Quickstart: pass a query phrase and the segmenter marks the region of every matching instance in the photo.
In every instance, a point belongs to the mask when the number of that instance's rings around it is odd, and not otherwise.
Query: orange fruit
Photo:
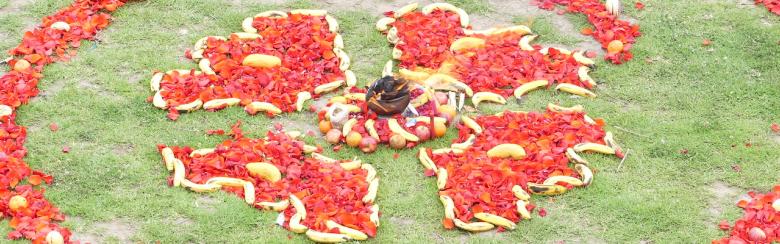
[[[14,196],[10,199],[8,204],[9,208],[13,211],[15,211],[26,208],[28,205],[27,201],[25,197],[20,195],[15,195],[17,196]]]
[[[325,134],[332,129],[332,125],[330,122],[330,121],[325,120],[321,120],[319,123],[319,128],[321,132],[321,133]]]
[[[612,40],[608,45],[607,49],[609,54],[615,54],[620,52],[623,50],[624,44],[619,40]]]
[[[446,124],[442,123],[435,123],[434,126],[434,133],[435,137],[441,137],[445,135],[447,129]]]
[[[362,135],[354,130],[347,135],[346,140],[347,144],[352,147],[356,147],[359,146],[362,139]]]
[[[13,68],[17,71],[23,71],[29,69],[31,65],[27,60],[21,59],[16,62]]]

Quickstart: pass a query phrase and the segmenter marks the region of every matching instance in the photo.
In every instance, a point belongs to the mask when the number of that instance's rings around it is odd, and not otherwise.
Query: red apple
[[[360,149],[365,153],[373,153],[377,148],[377,142],[375,138],[368,136],[370,137],[365,137],[361,139],[360,144]]]
[[[332,129],[328,131],[326,135],[326,141],[331,144],[336,144],[340,143],[341,138],[342,134],[340,130],[336,129]]]
[[[430,129],[426,126],[417,126],[415,130],[416,137],[417,135],[421,141],[425,141],[429,139],[430,139],[431,135]]]

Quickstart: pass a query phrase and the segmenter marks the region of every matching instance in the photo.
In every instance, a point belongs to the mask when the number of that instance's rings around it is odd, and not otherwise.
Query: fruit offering
[[[174,174],[167,180],[172,187],[182,187],[197,192],[213,192],[222,190],[233,193],[242,198],[251,206],[259,209],[276,211],[280,213],[276,223],[296,233],[304,233],[312,240],[318,242],[338,242],[352,240],[363,240],[375,236],[379,222],[379,206],[375,203],[379,182],[374,167],[357,159],[349,160],[336,160],[320,154],[321,148],[308,145],[296,139],[302,135],[298,132],[268,132],[266,138],[256,139],[244,137],[238,122],[232,129],[232,139],[224,141],[213,148],[195,149],[185,147],[158,145],[166,169]]]
[[[571,51],[560,48],[544,47],[531,43],[537,38],[528,27],[520,25],[476,31],[471,29],[468,14],[463,10],[447,3],[435,3],[428,5],[417,11],[418,5],[414,3],[395,11],[387,12],[385,17],[378,21],[376,28],[385,33],[389,42],[395,45],[393,51],[393,58],[399,61],[397,74],[401,77],[435,89],[446,89],[460,91],[471,97],[473,106],[477,106],[483,102],[506,104],[506,97],[513,96],[518,98],[535,89],[553,87],[557,90],[585,97],[596,97],[591,90],[598,84],[588,75],[595,62],[589,58],[585,51]],[[392,72],[392,66],[385,69]]]
[[[620,10],[619,1],[613,0],[608,0],[605,4],[598,0],[535,0],[540,8],[548,10],[555,10],[555,5],[564,5],[566,13],[567,12],[584,14],[593,27],[581,30],[582,34],[591,36],[601,44],[603,49],[608,50],[605,59],[615,64],[620,64],[630,60],[634,57],[630,50],[635,42],[637,37],[641,36],[640,28],[638,24],[633,24],[626,20],[619,19]]]
[[[449,105],[446,100],[441,102],[436,99],[434,91],[423,86],[416,85],[408,90],[410,103],[404,107],[413,108],[416,113],[408,117],[401,113],[394,114],[387,116],[380,116],[370,108],[366,100],[366,89],[354,87],[347,90],[345,94],[331,98],[326,106],[317,113],[321,132],[326,135],[326,141],[332,144],[344,143],[352,147],[359,147],[365,152],[370,153],[374,150],[364,150],[364,148],[373,148],[377,144],[387,144],[396,149],[411,148],[424,141],[444,136],[447,130],[448,122],[446,111],[454,111],[453,105]],[[370,140],[363,142],[364,138],[371,138]]]
[[[591,119],[583,111],[582,105],[569,108],[550,104],[545,113],[507,111],[494,115],[480,116],[475,119],[464,115],[461,119],[459,138],[450,147],[438,149],[421,148],[418,155],[427,176],[436,176],[436,184],[439,190],[439,198],[444,206],[444,218],[442,222],[446,229],[457,228],[472,232],[486,231],[495,228],[514,229],[518,221],[530,219],[535,206],[530,201],[531,195],[551,196],[563,194],[575,187],[584,187],[592,184],[594,178],[593,167],[581,154],[591,152],[623,156],[621,148],[616,143],[612,133],[603,131],[604,121]]]
[[[150,82],[151,89],[155,94],[149,99],[155,107],[169,110],[168,118],[175,120],[178,116],[179,111],[193,111],[201,108],[212,111],[235,105],[241,105],[249,114],[264,113],[270,115],[302,110],[305,101],[335,90],[343,86],[354,86],[356,82],[355,74],[349,70],[350,64],[349,56],[344,52],[344,40],[338,32],[339,28],[337,20],[324,10],[293,10],[289,12],[267,11],[245,19],[242,24],[243,32],[233,33],[226,37],[220,36],[205,37],[197,41],[193,49],[186,52],[187,56],[197,62],[200,70],[175,70],[154,73]]]

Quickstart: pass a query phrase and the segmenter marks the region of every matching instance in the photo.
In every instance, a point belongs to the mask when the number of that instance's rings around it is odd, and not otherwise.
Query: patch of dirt
[[[118,219],[110,221],[94,223],[86,228],[87,232],[78,233],[74,231],[72,239],[81,241],[83,243],[105,243],[107,239],[113,238],[119,241],[119,243],[130,243],[132,238],[138,231],[139,227],[133,224],[134,222],[127,219]],[[78,219],[75,221],[84,221]]]
[[[185,217],[179,216],[177,216],[170,219],[169,220],[170,224],[177,226],[186,226],[194,224],[194,221],[191,219]]]
[[[774,26],[774,22],[770,20],[766,17],[762,17],[764,18],[760,18],[762,19],[760,20],[763,25],[768,26]]]
[[[495,229],[492,230],[478,233],[473,236],[477,236],[483,238],[487,238],[501,242],[506,242],[507,234],[505,233],[500,233]],[[470,243],[474,241],[471,241],[467,243]]]
[[[5,8],[0,8],[0,15],[3,15],[20,11],[23,7],[33,2],[33,0],[10,0]]]
[[[127,155],[134,150],[134,145],[132,144],[118,144],[120,145],[115,145],[113,149],[112,148],[112,153],[116,155],[121,156]]]
[[[48,84],[43,88],[40,91],[39,95],[33,98],[32,98],[34,102],[37,99],[43,99],[52,97],[57,95],[65,86],[65,81],[61,80],[55,80]]]
[[[208,213],[213,213],[215,210],[215,205],[221,203],[221,201],[212,197],[208,195],[199,195],[195,201],[194,204],[196,207],[202,209]]]
[[[708,190],[709,190],[713,197],[708,202],[708,206],[707,211],[712,219],[713,220],[706,224],[710,225],[713,229],[716,225],[717,219],[723,214],[724,208],[731,204],[735,203],[739,198],[739,194],[743,190],[729,185],[720,181],[718,181],[709,186]]]
[[[139,73],[135,73],[131,75],[130,76],[128,79],[128,83],[133,84],[137,84],[141,82],[144,75],[143,75]]]
[[[379,0],[323,0],[328,9],[349,11],[362,10],[368,11],[373,15],[377,15],[377,18],[385,12],[396,10],[412,2],[418,2],[420,7],[433,3],[435,1],[424,0],[420,1],[404,0],[397,1]]]
[[[641,107],[639,105],[632,103],[627,103],[622,105],[620,110],[623,112],[636,112],[641,111]]]
[[[314,121],[304,120],[303,121],[293,120],[286,118],[277,118],[272,120],[269,130],[275,130],[274,127],[275,124],[279,123],[283,126],[286,131],[297,131],[301,132],[305,136],[309,136],[306,134],[310,131],[312,132],[317,136],[321,136],[318,125]]]
[[[432,232],[433,239],[437,240],[436,241],[436,243],[445,243],[445,238],[438,233],[436,232]]]
[[[398,217],[392,216],[394,217],[390,217],[390,222],[394,225],[400,226],[401,228],[405,228],[416,225],[416,221],[410,218],[402,217]]]
[[[121,97],[114,93],[110,91],[109,91],[100,85],[93,82],[89,80],[82,80],[77,83],[77,87],[84,89],[91,90],[95,92],[99,95],[113,100],[118,99]]]
[[[754,1],[755,0],[736,0],[732,2],[735,2],[738,8],[755,8],[757,7]]]
[[[770,137],[773,142],[777,144],[780,144],[780,135],[774,134],[775,135],[771,135]]]

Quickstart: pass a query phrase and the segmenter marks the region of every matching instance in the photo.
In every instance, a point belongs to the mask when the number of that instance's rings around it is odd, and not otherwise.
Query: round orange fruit
[[[608,44],[608,48],[607,49],[609,54],[615,54],[620,52],[623,50],[624,46],[623,42],[619,40],[613,40]]]
[[[330,121],[324,120],[323,120],[319,122],[319,128],[321,132],[321,133],[325,134],[332,129],[332,125]]]

